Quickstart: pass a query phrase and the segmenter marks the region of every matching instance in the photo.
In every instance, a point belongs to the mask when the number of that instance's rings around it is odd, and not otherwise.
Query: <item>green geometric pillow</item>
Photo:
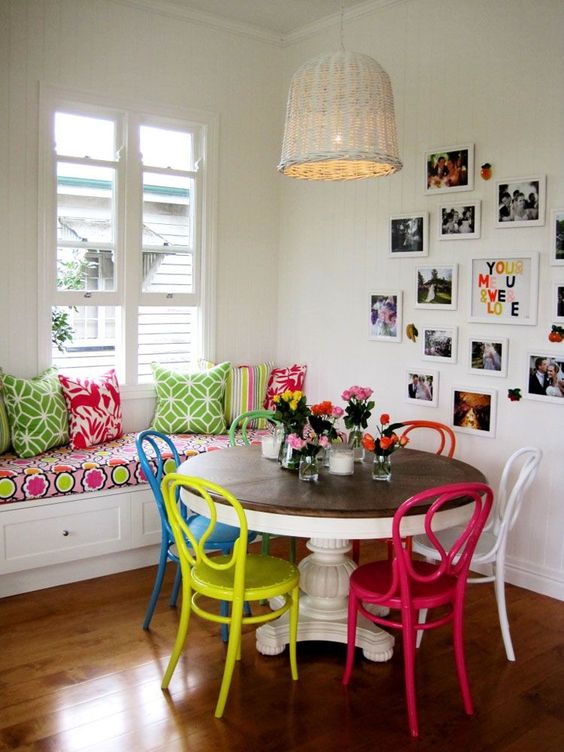
[[[22,458],[29,458],[41,453],[50,448],[69,443],[67,410],[61,387],[57,377],[57,368],[51,367],[35,378],[29,379],[18,378],[4,374],[2,378],[4,398],[9,420],[12,444],[17,455]]]
[[[0,454],[7,452],[11,445],[9,424],[6,409],[1,391],[1,383],[0,385]],[[1,380],[1,373],[0,378]]]
[[[206,371],[191,373],[182,373],[165,368],[157,363],[151,363],[156,390],[156,407],[152,428],[165,434],[182,433],[196,433],[221,434],[227,432],[223,411],[223,401],[225,386],[230,367],[230,362],[224,362]]]

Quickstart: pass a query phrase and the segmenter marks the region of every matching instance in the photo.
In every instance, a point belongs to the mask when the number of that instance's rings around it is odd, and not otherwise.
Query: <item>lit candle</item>
[[[342,447],[340,448],[332,448],[329,455],[329,471],[331,474],[344,475],[352,475],[354,471],[354,455],[353,450],[347,447]]]
[[[262,456],[268,459],[277,459],[279,454],[280,446],[280,441],[276,437],[271,435],[261,437],[261,448]]]

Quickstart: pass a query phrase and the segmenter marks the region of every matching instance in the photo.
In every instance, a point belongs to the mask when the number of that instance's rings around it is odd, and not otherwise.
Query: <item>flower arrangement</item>
[[[344,411],[341,407],[335,406],[328,400],[324,401],[311,406],[308,421],[314,433],[319,437],[326,436],[331,443],[340,439],[339,435],[334,425],[336,420],[344,415]]]
[[[294,433],[301,435],[309,417],[310,411],[307,405],[305,394],[299,390],[294,391],[287,390],[280,395],[276,395],[272,398],[276,408],[273,418],[283,424],[286,434]]]
[[[388,456],[398,449],[404,447],[409,443],[409,439],[403,436],[399,437],[395,430],[405,425],[401,422],[390,424],[390,417],[386,412],[380,415],[380,424],[377,428],[379,435],[375,438],[370,433],[366,433],[363,438],[362,443],[363,447],[368,450],[373,452],[378,456]]]
[[[352,386],[342,392],[341,398],[348,403],[345,409],[344,423],[347,428],[361,428],[366,429],[372,410],[376,402],[369,400],[374,391],[368,387]]]
[[[303,437],[295,433],[290,434],[287,439],[288,443],[293,450],[303,456],[315,457],[321,449],[326,447],[330,444],[329,439],[325,434],[320,436],[310,431],[311,432],[306,431]]]

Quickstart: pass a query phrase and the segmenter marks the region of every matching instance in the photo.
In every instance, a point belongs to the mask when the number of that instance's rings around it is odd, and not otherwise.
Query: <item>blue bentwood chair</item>
[[[161,521],[161,547],[156,578],[143,623],[143,629],[148,630],[161,589],[167,564],[170,560],[177,565],[175,580],[170,600],[170,606],[176,606],[181,580],[181,572],[178,555],[175,550],[174,537],[168,518],[161,489],[162,478],[168,473],[176,471],[180,463],[178,451],[168,435],[149,429],[137,434],[136,443],[140,464],[144,474],[151,487]],[[219,523],[214,526],[213,535],[207,542],[205,551],[219,551],[226,555],[230,554],[234,544],[240,534],[239,528]],[[209,519],[201,515],[191,512],[180,499],[177,492],[177,502],[182,516],[195,539],[199,541],[209,526]],[[227,641],[228,637],[227,624],[221,624],[222,640]],[[247,540],[251,541],[256,537],[256,533],[250,531]],[[224,608],[227,616],[228,603],[224,603]]]

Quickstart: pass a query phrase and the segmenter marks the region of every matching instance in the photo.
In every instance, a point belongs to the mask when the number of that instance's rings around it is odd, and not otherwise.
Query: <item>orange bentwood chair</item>
[[[283,559],[261,554],[247,554],[248,531],[246,518],[241,504],[231,493],[216,484],[202,479],[170,472],[162,480],[162,492],[168,517],[178,552],[182,576],[182,604],[176,640],[162,683],[163,690],[168,687],[186,640],[191,612],[207,620],[229,626],[229,637],[223,677],[215,712],[217,718],[222,717],[227,699],[236,661],[240,658],[242,626],[250,624],[259,624],[274,620],[289,611],[289,653],[292,679],[298,679],[296,649],[298,620],[299,572],[295,565]],[[211,538],[217,523],[216,497],[223,505],[228,505],[234,510],[240,534],[229,554],[209,557],[205,542]],[[179,490],[203,498],[208,510],[205,515],[209,523],[201,538],[196,539],[181,512],[176,500]],[[282,605],[274,610],[254,615],[244,615],[244,602],[258,601],[282,597]],[[231,602],[230,614],[221,609],[221,602]],[[218,603],[218,609],[213,609],[214,602]]]
[[[489,486],[481,483],[459,483],[436,487],[420,493],[403,502],[394,516],[392,530],[394,556],[393,560],[381,560],[362,565],[351,574],[348,613],[347,656],[343,684],[349,684],[353,668],[358,614],[376,624],[402,630],[407,709],[411,736],[418,737],[415,683],[416,637],[418,630],[434,629],[452,622],[455,660],[458,679],[466,713],[472,716],[473,707],[465,665],[463,638],[463,615],[466,580],[473,553],[492,506],[493,493]],[[441,544],[433,530],[434,516],[451,502],[466,496],[473,504],[472,516],[447,551]],[[438,561],[434,563],[413,560],[405,545],[407,514],[420,504],[429,504],[424,523],[426,536],[438,554]],[[374,604],[400,613],[397,618],[378,616],[367,608],[368,604]],[[418,612],[423,609],[440,609],[439,614],[424,624],[418,623]]]

